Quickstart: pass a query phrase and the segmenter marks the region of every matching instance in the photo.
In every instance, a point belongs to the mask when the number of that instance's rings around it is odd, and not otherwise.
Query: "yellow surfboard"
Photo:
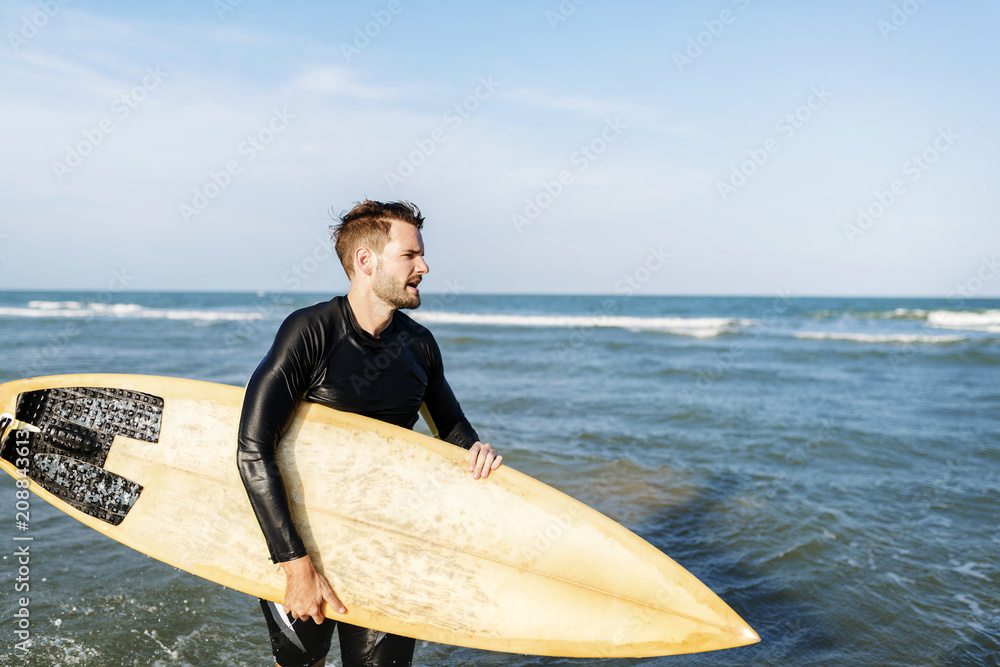
[[[343,619],[354,624],[429,641],[497,651],[572,657],[635,657],[717,650],[760,641],[755,632],[705,585],[657,549],[612,520],[560,492],[505,465],[481,481],[467,471],[467,452],[439,440],[367,418],[304,402],[279,448],[279,459],[300,532],[318,569],[324,573],[349,611]],[[91,374],[35,378],[0,384],[0,467],[19,480],[27,475],[32,491],[86,525],[153,558],[247,594],[281,602],[285,577],[271,561],[236,468],[236,435],[243,393],[239,387],[166,377]]]

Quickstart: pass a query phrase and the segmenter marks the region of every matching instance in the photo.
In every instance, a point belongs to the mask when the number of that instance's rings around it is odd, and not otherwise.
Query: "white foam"
[[[922,309],[917,309],[897,308],[884,314],[884,317],[891,319],[924,319],[929,311]]]
[[[493,326],[573,328],[609,327],[633,330],[656,331],[702,338],[718,336],[723,333],[738,331],[740,327],[755,324],[754,320],[727,318],[636,317],[599,315],[587,316],[474,314],[440,311],[414,311],[409,314],[416,320],[427,323],[459,324]]]
[[[980,312],[964,311],[951,311],[939,310],[930,312],[927,317],[928,323],[932,326],[940,328],[982,331],[992,333],[1000,333],[1000,310],[988,310]]]
[[[899,343],[903,344],[924,343],[951,343],[965,340],[966,336],[958,335],[895,334],[877,334],[830,332],[797,332],[792,336],[802,339],[833,340],[844,340],[868,343]]]
[[[33,300],[28,303],[29,308],[44,310],[69,309],[79,309],[83,307],[82,303],[77,301],[49,301]]]
[[[72,318],[138,318],[206,321],[239,321],[263,319],[264,315],[258,312],[234,312],[192,309],[165,309],[151,308],[131,303],[122,303],[110,304],[95,302],[85,303],[74,301],[31,301],[25,307],[0,307],[0,317],[22,317],[45,318],[59,317]]]

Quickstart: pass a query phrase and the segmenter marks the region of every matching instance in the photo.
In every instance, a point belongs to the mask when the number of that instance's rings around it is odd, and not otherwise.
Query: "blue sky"
[[[361,198],[413,200],[426,214],[427,291],[613,293],[625,276],[638,277],[641,294],[944,295],[972,280],[978,297],[1000,296],[1000,192],[997,176],[1000,49],[993,33],[1000,7],[988,1],[950,4],[938,0],[809,2],[734,0],[683,3],[582,1],[484,3],[416,1],[334,3],[201,0],[158,4],[48,0],[0,3],[0,142],[5,158],[0,165],[0,289],[101,289],[125,274],[129,289],[344,291],[347,279],[324,245],[330,210],[339,212]]]

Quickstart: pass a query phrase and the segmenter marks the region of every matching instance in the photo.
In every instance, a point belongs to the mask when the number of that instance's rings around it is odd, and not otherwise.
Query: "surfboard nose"
[[[723,601],[719,597],[719,602],[725,606],[728,612],[727,625],[727,629],[737,643],[733,643],[731,647],[748,645],[760,642],[760,637],[756,631],[737,613]]]
[[[739,625],[733,628],[733,632],[739,640],[741,642],[733,646],[743,646],[761,642],[759,634],[742,619],[737,616],[739,620]]]
[[[632,633],[635,643],[632,647],[619,646],[605,657],[622,657],[636,655],[652,656],[722,650],[754,644],[760,641],[759,635],[733,609],[712,593],[705,605],[688,605],[682,612],[677,609],[658,609],[650,619],[650,625],[646,629],[633,628]],[[704,592],[711,593],[706,587]]]
[[[726,632],[719,634],[720,649],[744,646],[760,642],[760,635],[738,614],[721,599],[716,596],[717,603],[724,608],[723,616],[724,620],[722,627]]]

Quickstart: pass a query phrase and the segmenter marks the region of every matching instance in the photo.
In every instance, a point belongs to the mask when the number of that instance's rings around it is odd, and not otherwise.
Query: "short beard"
[[[391,306],[397,309],[417,309],[421,303],[420,295],[407,293],[405,282],[402,286],[392,282],[379,267],[376,267],[373,276],[372,290],[375,295]]]

